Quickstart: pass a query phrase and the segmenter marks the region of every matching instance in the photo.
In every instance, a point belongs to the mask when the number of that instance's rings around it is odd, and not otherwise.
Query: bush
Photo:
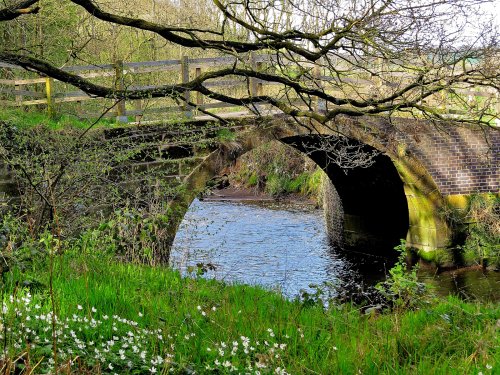
[[[490,264],[500,266],[500,197],[493,194],[487,195],[473,195],[470,201],[465,218],[468,225],[465,242],[463,246],[463,250],[481,261],[484,266]]]
[[[477,194],[471,195],[466,207],[462,209],[450,208],[444,213],[457,235],[455,239],[455,243],[461,257],[460,262],[469,265],[475,263],[485,266],[492,265],[500,268],[500,196],[491,193],[489,194]]]
[[[425,284],[418,281],[417,273],[418,269],[418,264],[410,269],[409,268],[406,260],[407,252],[405,240],[401,240],[401,244],[394,249],[400,252],[399,258],[394,267],[389,270],[389,276],[386,281],[377,284],[376,288],[388,302],[392,306],[397,309],[406,309],[419,307],[425,303],[429,295]]]
[[[5,273],[17,269],[23,271],[31,268],[32,264],[36,262],[39,264],[44,260],[46,253],[37,240],[33,237],[27,224],[20,219],[16,218],[7,213],[0,222],[0,273],[3,277]]]

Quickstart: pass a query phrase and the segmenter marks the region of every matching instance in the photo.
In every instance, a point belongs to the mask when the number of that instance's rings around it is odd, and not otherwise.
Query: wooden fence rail
[[[84,78],[106,80],[117,89],[153,89],[161,85],[126,84],[126,78],[137,77],[142,74],[159,73],[178,74],[182,83],[188,82],[191,78],[200,76],[204,70],[232,66],[237,62],[235,57],[193,58],[184,57],[180,59],[156,61],[132,62],[118,61],[112,64],[76,66],[64,67],[64,71],[74,73]],[[37,105],[44,105],[49,115],[54,115],[57,106],[66,103],[75,103],[79,109],[82,103],[102,99],[93,97],[80,90],[76,90],[65,83],[63,89],[56,87],[63,84],[51,78],[40,77],[34,78],[26,78],[0,79],[0,105],[12,107],[21,107]],[[146,102],[150,99],[139,99],[125,102],[124,100],[116,104],[113,111],[106,116],[116,116],[118,121],[127,122],[130,116],[134,116],[136,121],[140,121],[144,114],[178,113],[190,119],[199,110],[222,110],[237,106],[227,103],[211,100],[198,93],[194,95],[187,89],[184,93],[185,104],[173,103],[166,105],[148,107]],[[229,78],[206,82],[205,86],[209,88],[231,89],[238,88],[246,90],[245,93],[255,96],[261,95],[279,84],[254,78],[240,79]],[[401,81],[411,77],[408,73],[395,71],[382,84],[380,79],[353,75],[341,77],[343,82],[358,90],[362,88],[367,91],[378,89],[382,86],[397,88]],[[500,112],[499,93],[494,91],[457,88],[455,91],[469,101],[479,97],[495,103],[497,112]],[[279,66],[275,56],[251,54],[247,62],[252,69],[263,70],[264,66]],[[21,75],[22,68],[11,64],[0,63],[0,76],[7,76],[6,71],[11,77]],[[315,67],[312,75],[318,79],[324,87],[330,83],[335,85],[337,78],[322,74],[321,68]],[[320,109],[325,110],[325,104],[318,100],[315,105]],[[343,95],[338,87],[331,90],[334,94]],[[459,113],[456,108],[450,108],[447,113]],[[99,112],[86,116],[98,116]],[[197,106],[188,105],[189,101]]]

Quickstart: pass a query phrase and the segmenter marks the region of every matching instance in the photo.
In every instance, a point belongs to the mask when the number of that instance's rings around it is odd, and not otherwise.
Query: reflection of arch
[[[344,210],[345,231],[347,243],[359,244],[359,233],[372,244],[375,238],[386,239],[381,245],[394,244],[399,238],[384,238],[390,234],[406,238],[408,245],[423,251],[423,255],[429,255],[431,250],[447,247],[450,235],[447,225],[438,213],[445,203],[433,179],[423,165],[414,157],[406,154],[404,144],[390,147],[382,143],[370,132],[357,129],[356,132],[343,132],[350,138],[355,140],[368,149],[377,149],[380,153],[374,166],[366,169],[351,170],[347,175],[339,168],[325,163],[320,151],[309,155],[319,166],[323,168],[334,183],[342,202]],[[173,241],[176,231],[192,201],[205,188],[206,182],[218,174],[225,167],[243,154],[276,138],[300,150],[302,142],[312,142],[324,135],[336,134],[330,129],[318,129],[316,134],[306,133],[305,128],[282,124],[275,126],[261,126],[251,131],[239,133],[237,141],[232,145],[224,145],[212,153],[187,176],[184,182],[185,188],[170,204],[170,246]]]

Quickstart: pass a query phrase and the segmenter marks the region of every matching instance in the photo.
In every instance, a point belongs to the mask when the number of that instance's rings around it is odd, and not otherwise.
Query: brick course
[[[500,193],[500,128],[481,128],[470,125],[466,126],[451,123],[444,127],[443,125],[437,126],[425,121],[400,119],[394,123],[387,123],[378,119],[369,123],[369,132],[387,148],[395,153],[397,145],[405,145],[407,155],[411,155],[422,163],[434,180],[442,195],[449,195],[479,193]]]

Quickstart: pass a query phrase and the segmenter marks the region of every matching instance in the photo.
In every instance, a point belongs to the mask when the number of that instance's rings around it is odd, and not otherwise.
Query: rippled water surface
[[[286,296],[296,296],[301,289],[308,289],[309,284],[320,284],[326,281],[339,283],[344,279],[357,275],[352,263],[329,246],[327,239],[321,210],[288,209],[272,209],[259,205],[245,203],[202,201],[196,200],[192,205],[183,222],[175,240],[171,264],[183,270],[198,263],[209,263],[215,265],[216,269],[208,274],[222,280],[262,285],[269,288],[280,289]],[[375,278],[382,277],[384,269],[383,259],[375,261],[377,267],[371,267],[374,261],[372,258],[370,267]]]
[[[293,297],[298,295],[301,289],[309,289],[310,284],[321,284],[326,281],[339,285],[344,285],[354,280],[358,283],[372,284],[383,279],[387,269],[391,267],[396,259],[362,253],[348,253],[334,249],[328,244],[322,211],[279,206],[275,208],[269,205],[228,202],[201,201],[195,200],[191,206],[176,236],[172,254],[172,264],[184,272],[199,263],[215,265],[215,270],[208,272],[207,276],[231,282],[235,281],[244,283],[261,285],[269,288],[281,290],[286,296]],[[423,273],[423,277],[430,283],[436,286],[441,295],[463,286],[466,279],[473,283],[472,289],[467,285],[467,291],[475,292],[489,289],[494,294],[500,285],[500,278],[498,274],[485,278],[479,270],[474,273],[462,273],[459,277],[443,276],[435,277],[431,272]],[[500,294],[495,297],[500,300]]]

